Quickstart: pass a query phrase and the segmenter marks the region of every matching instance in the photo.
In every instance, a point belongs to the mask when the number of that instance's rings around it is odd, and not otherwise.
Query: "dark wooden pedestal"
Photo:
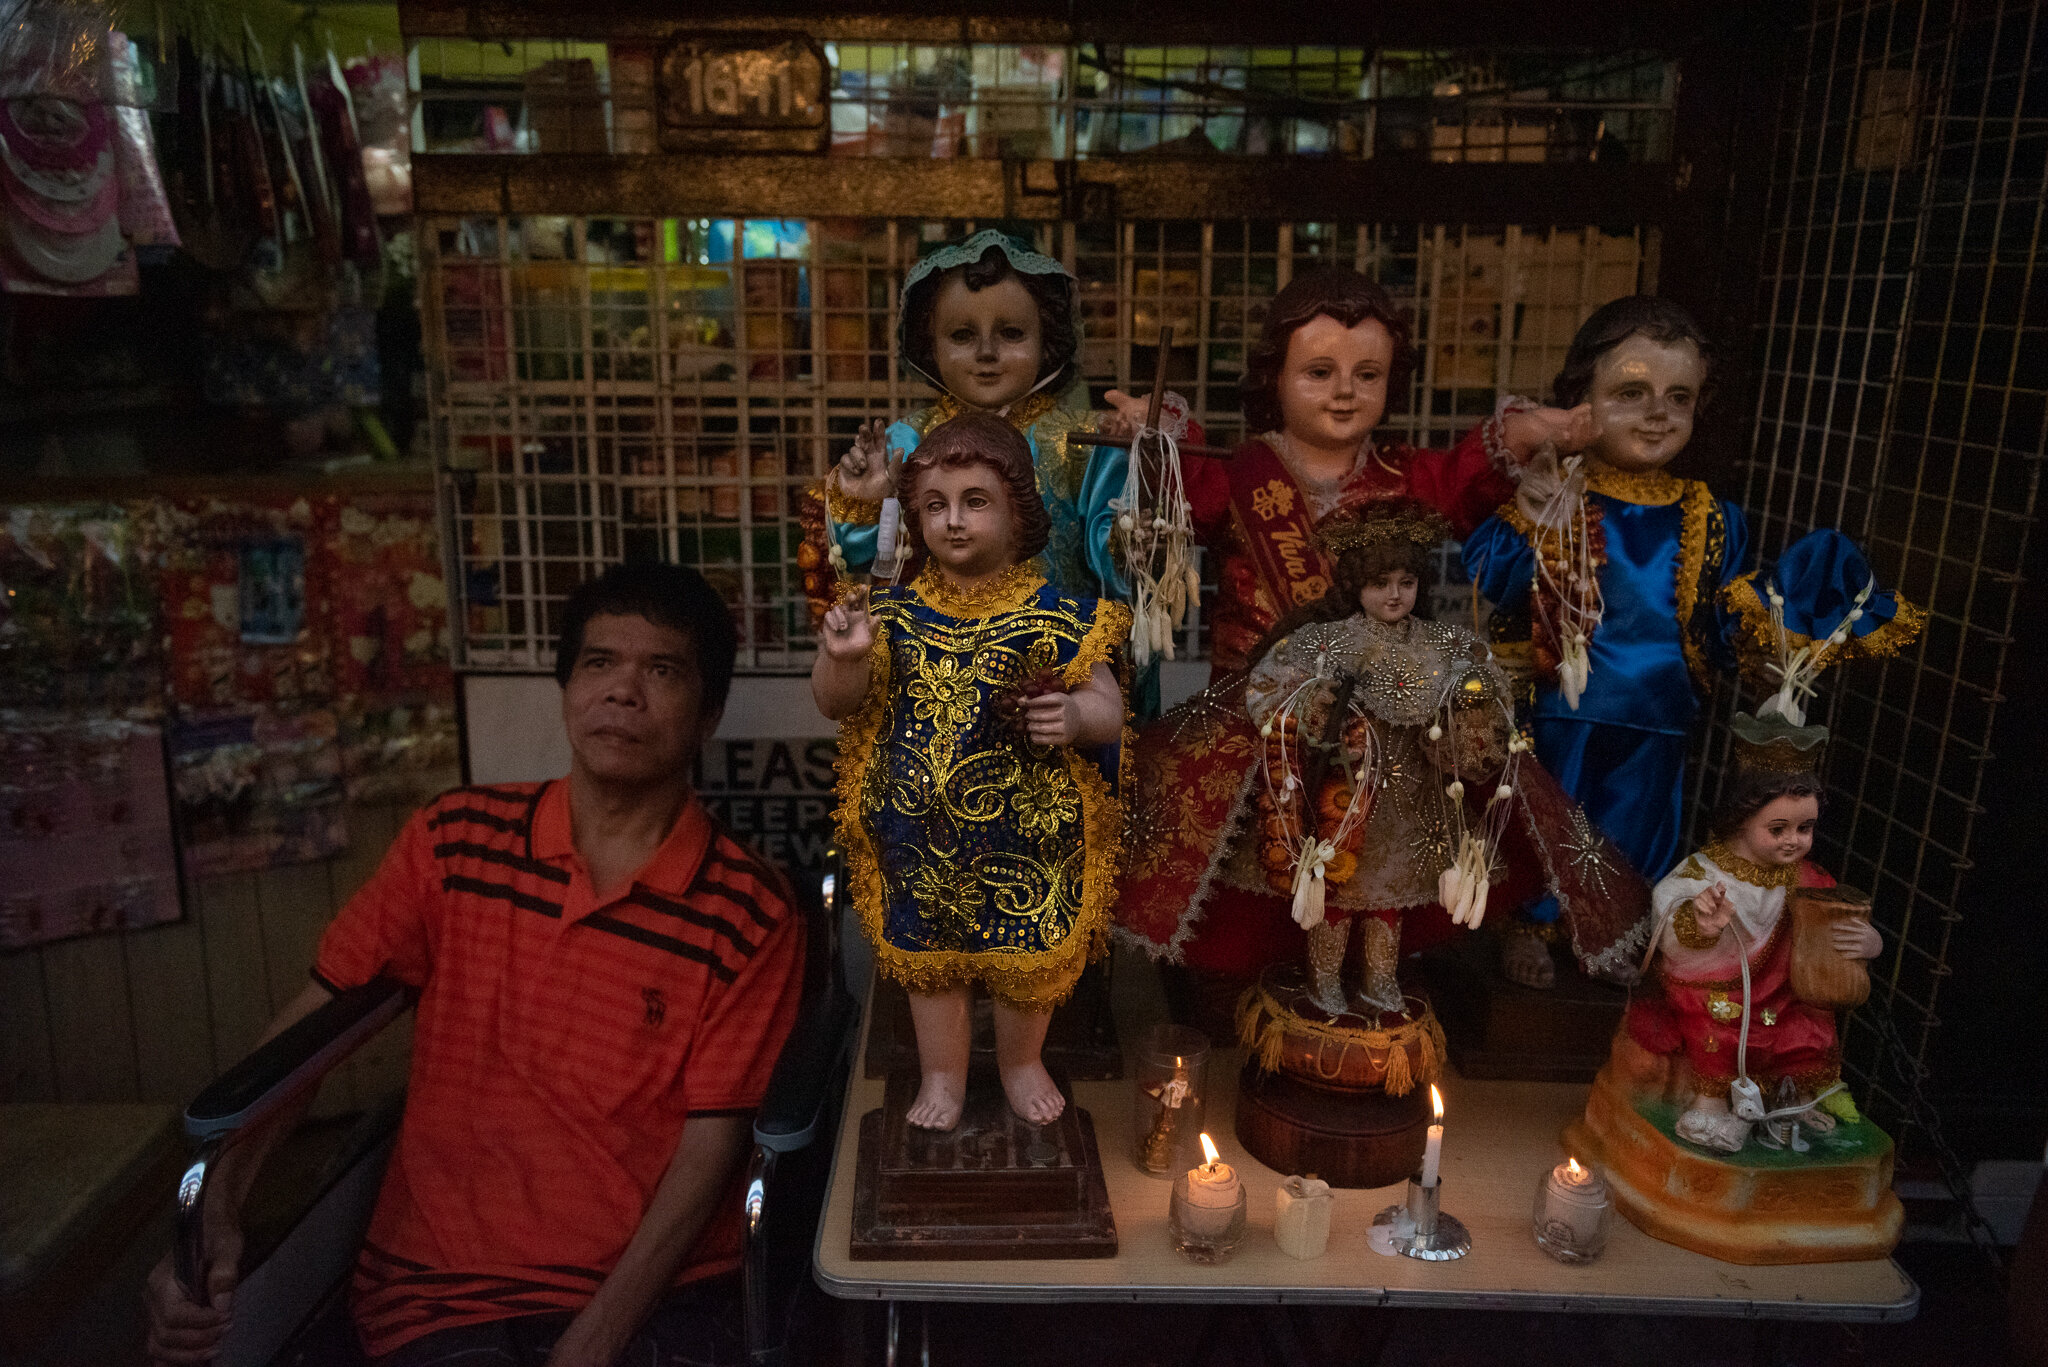
[[[1431,1112],[1427,1088],[1419,1085],[1403,1097],[1391,1097],[1382,1091],[1340,1092],[1316,1088],[1282,1073],[1264,1074],[1254,1061],[1247,1063],[1240,1076],[1236,1123],[1237,1139],[1251,1155],[1282,1174],[1313,1175],[1341,1188],[1376,1188],[1399,1182],[1419,1170]]]
[[[1114,1257],[1118,1245],[1092,1119],[1070,1099],[1060,1118],[1046,1127],[1027,1124],[1010,1109],[993,1069],[974,1069],[962,1121],[953,1131],[935,1132],[910,1127],[905,1117],[918,1088],[919,1076],[914,1068],[890,1072],[882,1106],[862,1117],[857,1150],[850,1256],[857,1260],[962,1260]]]
[[[1117,1080],[1123,1077],[1123,1054],[1115,1029],[1110,1002],[1110,961],[1104,959],[1085,970],[1071,997],[1054,1011],[1042,1053],[1047,1068],[1057,1075],[1077,1081]],[[917,1051],[907,994],[900,984],[878,977],[874,985],[873,1019],[863,1060],[865,1076],[873,1080],[890,1077],[900,1070],[917,1068]],[[973,1001],[973,1051],[976,1062],[993,1066],[992,1000],[977,985]]]
[[[1590,1082],[1607,1061],[1610,1043],[1626,1009],[1627,990],[1586,977],[1567,954],[1552,953],[1558,978],[1552,990],[1533,989],[1509,982],[1501,973],[1499,943],[1492,932],[1483,931],[1429,951],[1418,960],[1447,1040],[1450,1059],[1462,1077],[1525,1081]]]

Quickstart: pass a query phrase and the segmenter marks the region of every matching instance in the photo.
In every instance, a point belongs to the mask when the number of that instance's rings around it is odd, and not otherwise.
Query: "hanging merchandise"
[[[79,0],[20,0],[0,30],[0,284],[9,292],[87,297],[136,293],[138,282],[133,246],[174,246],[178,240],[162,185],[146,111],[155,98],[155,76],[126,37],[111,26],[106,7]]]
[[[410,107],[405,62],[395,55],[371,55],[349,62],[345,74],[356,118],[362,168],[370,200],[378,216],[405,216],[412,212]]]

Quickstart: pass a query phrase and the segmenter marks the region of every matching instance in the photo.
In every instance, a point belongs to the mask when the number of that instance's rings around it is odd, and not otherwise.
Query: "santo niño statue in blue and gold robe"
[[[1776,660],[1776,633],[1764,596],[1776,591],[1791,644],[1824,644],[1830,661],[1892,654],[1919,634],[1923,613],[1891,592],[1877,590],[1863,553],[1838,531],[1816,531],[1787,547],[1774,565],[1746,573],[1750,533],[1740,508],[1662,469],[1692,438],[1692,419],[1708,378],[1709,344],[1683,309],[1647,294],[1605,304],[1580,329],[1554,387],[1560,406],[1590,408],[1595,436],[1583,454],[1583,483],[1534,466],[1516,497],[1464,541],[1464,568],[1495,607],[1496,639],[1509,639],[1518,623],[1529,633],[1536,678],[1534,725],[1538,758],[1647,879],[1660,879],[1677,862],[1688,737],[1715,673],[1738,669],[1770,688],[1767,666]],[[1531,916],[1540,923],[1555,911],[1539,903]],[[1839,623],[1844,639],[1827,641]]]
[[[1678,861],[1687,737],[1715,673],[1738,669],[1768,687],[1776,634],[1764,599],[1775,588],[1791,644],[1821,643],[1843,622],[1846,639],[1826,647],[1833,660],[1890,655],[1916,637],[1925,614],[1889,591],[1877,591],[1863,553],[1838,531],[1819,530],[1791,544],[1772,565],[1745,573],[1750,537],[1740,509],[1662,468],[1689,440],[1695,406],[1707,381],[1709,347],[1690,317],[1667,301],[1639,295],[1603,306],[1581,328],[1554,387],[1559,406],[1590,405],[1598,434],[1584,454],[1583,485],[1532,469],[1517,497],[1464,542],[1465,568],[1496,609],[1496,639],[1511,640],[1517,623],[1530,633],[1536,680],[1532,730],[1540,761],[1648,880],[1660,879]],[[1555,911],[1541,904],[1530,914],[1540,922]]]
[[[979,980],[997,1001],[1030,1011],[1044,1011],[1068,996],[1086,963],[1105,943],[1121,839],[1122,811],[1116,790],[1120,744],[1091,748],[1033,745],[997,703],[1049,672],[1066,688],[1084,683],[1097,663],[1114,663],[1129,628],[1128,609],[1109,601],[1065,596],[1025,565],[1018,565],[1000,592],[976,603],[962,599],[932,570],[907,587],[876,589],[869,603],[877,634],[867,703],[841,726],[840,822],[853,896],[885,975],[926,993]]]

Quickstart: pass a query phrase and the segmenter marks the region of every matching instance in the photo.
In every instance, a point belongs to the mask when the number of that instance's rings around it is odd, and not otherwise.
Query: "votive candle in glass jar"
[[[1201,1160],[1197,1139],[1204,1127],[1205,1065],[1210,1043],[1205,1033],[1187,1026],[1165,1024],[1153,1026],[1142,1039],[1137,1053],[1133,1118],[1134,1157],[1139,1167],[1152,1176],[1167,1177],[1184,1172]]]
[[[1242,1240],[1247,1226],[1247,1198],[1243,1184],[1229,1163],[1222,1163],[1212,1142],[1205,1133],[1198,1136],[1207,1160],[1175,1178],[1169,1202],[1169,1230],[1175,1250],[1196,1263],[1211,1264],[1228,1260]]]
[[[1609,1189],[1599,1175],[1570,1157],[1546,1174],[1535,1197],[1532,1228],[1536,1244],[1552,1257],[1564,1263],[1585,1263],[1597,1258],[1605,1247],[1614,1207]]]

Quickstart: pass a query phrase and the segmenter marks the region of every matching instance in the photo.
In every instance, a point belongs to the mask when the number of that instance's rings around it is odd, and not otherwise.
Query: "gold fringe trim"
[[[813,493],[822,498],[828,514],[835,523],[852,526],[867,526],[879,524],[882,502],[878,499],[859,499],[845,493],[840,489],[835,472],[813,486]]]
[[[1525,539],[1533,537],[1537,529],[1533,520],[1513,500],[1501,505],[1496,511],[1496,515]]]
[[[1068,938],[1053,949],[1025,955],[977,951],[905,951],[887,944],[883,933],[887,898],[880,863],[861,815],[861,798],[879,743],[889,692],[889,656],[885,629],[878,630],[869,694],[861,709],[840,724],[835,823],[846,860],[849,888],[864,932],[875,952],[879,972],[915,992],[938,992],[980,981],[999,1002],[1024,1011],[1049,1011],[1070,997],[1086,965],[1105,954],[1122,859],[1123,809],[1096,766],[1068,748],[1067,765],[1081,797],[1084,852],[1082,901]],[[1129,754],[1132,739],[1126,729],[1121,757]]]
[[[1062,681],[1069,689],[1080,687],[1087,682],[1096,664],[1110,662],[1128,637],[1132,627],[1132,610],[1123,604],[1103,599],[1098,600],[1093,622],[1080,643],[1075,657],[1063,668]]]
[[[935,611],[960,620],[982,618],[1023,607],[1046,581],[1035,560],[1016,563],[993,575],[972,591],[962,591],[936,563],[928,562],[911,586],[924,603]]]
[[[1927,612],[1895,592],[1896,611],[1893,618],[1863,636],[1852,636],[1837,647],[1822,647],[1813,658],[1818,668],[1853,660],[1892,658],[1916,641],[1926,626]],[[1777,660],[1777,636],[1767,607],[1755,584],[1759,571],[1750,571],[1722,589],[1722,604],[1737,614],[1743,627],[1737,645],[1752,673],[1763,675],[1757,665]],[[1812,638],[1787,629],[1786,638],[1794,648],[1813,645]],[[1743,646],[1751,645],[1758,660],[1753,664]]]
[[[1700,576],[1705,562],[1708,523],[1713,510],[1713,497],[1707,485],[1699,481],[1682,481],[1666,476],[1682,486],[1682,498],[1680,542],[1675,574],[1676,615],[1683,654],[1692,678],[1703,689],[1710,686],[1715,672],[1711,662],[1696,642],[1689,626],[1697,606]]]
[[[1405,1096],[1416,1086],[1440,1081],[1448,1050],[1440,1023],[1427,1007],[1420,1017],[1392,1029],[1361,1029],[1315,1022],[1286,1011],[1265,990],[1263,984],[1253,984],[1239,999],[1235,1022],[1239,1045],[1255,1055],[1262,1072],[1279,1071],[1290,1033],[1316,1041],[1319,1058],[1325,1046],[1335,1046],[1341,1062],[1344,1053],[1353,1048],[1365,1049],[1370,1060],[1384,1055],[1382,1086],[1389,1096]],[[1408,1053],[1413,1046],[1420,1065],[1410,1063]]]
[[[1703,857],[1711,861],[1725,872],[1741,881],[1760,888],[1791,888],[1798,885],[1800,870],[1799,864],[1783,865],[1767,865],[1751,861],[1736,854],[1721,840],[1716,839],[1709,842],[1700,852]]]
[[[1688,485],[1696,482],[1683,480],[1661,469],[1636,472],[1618,470],[1589,457],[1584,465],[1587,491],[1632,504],[1643,506],[1668,506],[1688,494]]]

